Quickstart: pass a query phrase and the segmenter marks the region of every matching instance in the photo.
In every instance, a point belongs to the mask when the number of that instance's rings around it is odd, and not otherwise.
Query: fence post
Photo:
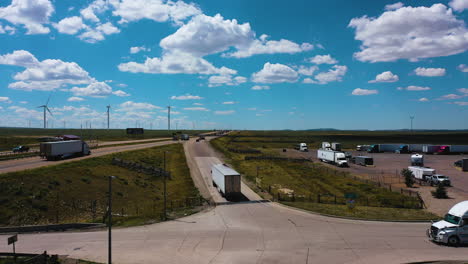
[[[317,194],[317,199],[318,203],[321,203],[320,196],[320,194]]]

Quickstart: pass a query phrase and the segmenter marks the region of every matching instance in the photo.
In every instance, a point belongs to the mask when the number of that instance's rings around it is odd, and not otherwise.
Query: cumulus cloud
[[[120,108],[116,111],[128,111],[143,110],[147,110],[162,109],[161,107],[154,105],[150,103],[142,103],[130,101],[127,101],[119,105]]]
[[[457,102],[453,102],[453,104],[456,104],[460,106],[468,106],[468,102],[459,101]]]
[[[442,100],[450,100],[459,99],[465,96],[461,95],[453,94],[446,94],[448,95],[444,95],[437,99]]]
[[[15,25],[21,25],[27,30],[27,34],[46,34],[50,32],[50,29],[44,25],[49,23],[49,19],[53,12],[54,12],[54,8],[52,4],[49,0],[12,0],[11,4],[7,6],[0,8],[0,19],[3,19]]]
[[[223,85],[236,86],[243,83],[247,82],[247,78],[240,76],[233,77],[230,75],[217,75],[213,76],[210,76],[208,80],[208,86],[210,87],[214,87]]]
[[[258,72],[252,74],[252,81],[258,83],[281,83],[286,82],[293,83],[298,80],[298,74],[295,70],[288,66],[279,63],[273,64],[268,62],[264,64],[263,69]]]
[[[217,115],[230,115],[235,113],[235,111],[233,110],[229,110],[225,111],[215,111],[214,114]]]
[[[309,62],[317,64],[337,64],[338,62],[337,60],[331,57],[331,55],[327,54],[329,55],[317,55],[313,57],[308,59]]]
[[[74,87],[69,90],[76,96],[85,96],[98,97],[102,97],[107,96],[112,94],[112,89],[109,85],[104,82],[94,82],[85,87],[79,88],[81,87]]]
[[[225,101],[227,102],[223,102],[222,104],[227,105],[232,105],[237,103],[238,102],[230,101]]]
[[[77,102],[84,101],[84,99],[80,97],[76,97],[74,96],[69,98],[68,97],[67,101],[72,102]]]
[[[187,108],[183,108],[184,110],[193,111],[210,111],[209,109],[202,107],[189,107]]]
[[[8,26],[2,26],[0,23],[0,34],[6,34],[6,33],[10,35],[13,35],[16,31],[16,29],[12,27],[7,25]]]
[[[41,61],[37,60],[37,58],[29,52],[24,50],[17,50],[10,54],[0,55],[0,64],[18,66],[27,68],[23,71],[15,74],[12,78],[17,81],[8,85],[9,88],[28,91],[37,90],[47,91],[56,89],[68,84],[74,84],[74,85],[91,83],[95,80],[89,76],[88,72],[83,69],[75,62],[66,62],[54,59],[48,59]]]
[[[9,97],[0,97],[0,103],[11,103],[12,102]]]
[[[104,24],[100,24],[94,28],[90,28],[88,27],[86,31],[78,36],[80,39],[86,42],[91,43],[95,43],[101,41],[105,39],[105,35],[109,35],[119,33],[121,29],[119,29],[109,22],[108,22]]]
[[[175,96],[171,96],[171,99],[174,100],[200,100],[204,98],[197,95],[184,94],[186,95]]]
[[[468,1],[466,0],[453,0],[449,2],[449,6],[456,11],[460,12],[466,9],[468,9]]]
[[[375,62],[384,62],[395,61],[401,59],[406,59],[412,61],[416,61],[420,59],[427,58],[446,56],[462,53],[468,49],[468,31],[463,20],[459,20],[453,15],[451,10],[442,4],[435,4],[430,7],[403,7],[396,10],[386,11],[377,18],[365,16],[358,18],[353,18],[347,26],[355,29],[355,39],[362,41],[361,51],[355,53],[354,57],[360,61]]]
[[[104,12],[109,9],[109,6],[108,1],[102,0],[96,0],[91,3],[85,8],[80,11],[81,16],[85,19],[94,22],[99,22],[100,20],[97,16],[96,14],[100,14]]]
[[[204,105],[201,103],[193,103],[193,105],[200,106]]]
[[[357,88],[352,91],[352,95],[363,96],[363,95],[367,95],[378,94],[378,90],[366,89]]]
[[[429,77],[444,76],[446,73],[446,69],[444,68],[427,68],[419,67],[414,70],[414,73],[419,76]]]
[[[398,3],[390,4],[385,6],[385,10],[388,11],[396,10],[404,6],[405,5],[401,2],[396,2]]]
[[[130,48],[130,52],[131,54],[135,54],[141,51],[150,51],[150,49],[145,47],[146,46],[135,46],[137,47],[132,47]]]
[[[430,99],[424,97],[417,100],[420,102],[428,102],[429,100]]]
[[[59,23],[54,24],[54,27],[61,33],[72,35],[76,34],[78,32],[83,29],[87,27],[83,22],[81,17],[76,16],[72,16],[72,17],[65,18],[59,21]]]
[[[270,86],[262,85],[264,86],[258,85],[256,85],[252,87],[251,90],[270,90]]]
[[[413,86],[408,86],[406,87],[400,87],[396,88],[399,90],[416,91],[424,91],[431,90],[431,88],[429,87]]]
[[[463,93],[468,94],[468,88],[459,88],[461,89],[456,89],[461,93]]]
[[[386,71],[379,74],[377,75],[375,79],[376,80],[370,80],[369,83],[374,83],[389,82],[387,83],[397,82],[399,79],[398,75],[393,74],[391,71]]]
[[[300,65],[297,71],[297,72],[302,75],[308,76],[312,76],[319,68],[316,66],[307,67]]]
[[[119,97],[126,97],[130,96],[130,94],[126,92],[121,90],[118,90],[111,93]]]
[[[463,64],[459,64],[461,65],[457,66],[457,69],[461,71],[462,72],[468,72],[468,65]]]
[[[330,82],[333,82],[338,81],[338,82],[342,81],[342,77],[346,74],[347,70],[347,66],[335,65],[331,69],[326,72],[323,72],[319,73],[315,76],[316,82],[313,83],[324,84],[326,84]]]

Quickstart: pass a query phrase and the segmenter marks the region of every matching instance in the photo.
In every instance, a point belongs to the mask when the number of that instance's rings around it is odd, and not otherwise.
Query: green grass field
[[[193,207],[184,208],[188,198],[200,196],[192,181],[185,159],[185,155],[181,143],[163,146],[140,150],[119,153],[25,171],[9,173],[0,175],[0,204],[2,204],[0,215],[0,226],[55,223],[58,216],[58,223],[102,221],[107,203],[108,176],[112,175],[117,177],[113,181],[113,213],[123,215],[124,217],[114,216],[113,219],[117,225],[131,225],[159,221],[162,213],[163,203],[162,178],[141,173],[111,164],[111,159],[115,157],[157,167],[163,167],[163,152],[168,150],[167,159],[167,168],[171,173],[172,179],[167,181],[168,201],[172,201],[172,208],[181,207],[170,214],[188,214],[193,212]],[[187,201],[192,205],[195,201]]]
[[[163,137],[171,137],[175,130],[171,131],[163,130],[145,130],[144,135],[127,135],[125,129],[109,129],[111,130],[103,129],[50,129],[28,128],[0,128],[0,151],[10,150],[14,147],[20,145],[39,144],[37,138],[49,136],[54,136],[70,134],[79,136],[86,140],[114,141],[118,141],[140,139],[160,138]],[[176,130],[178,131],[192,135],[207,132],[203,130]]]
[[[357,180],[342,172],[338,172],[323,165],[309,162],[301,162],[269,160],[244,160],[244,156],[272,156],[279,155],[277,151],[273,150],[271,145],[255,142],[241,142],[233,141],[242,132],[233,136],[221,137],[211,141],[212,145],[226,156],[229,162],[250,182],[261,187],[256,191],[263,190],[261,194],[268,198],[277,198],[277,192],[283,197],[289,197],[285,200],[291,200],[291,196],[285,196],[289,192],[293,192],[296,200],[301,202],[291,203],[301,207],[310,203],[307,208],[315,211],[332,214],[340,205],[322,204],[317,203],[319,194],[322,203],[334,203],[336,198],[338,204],[346,202],[345,194],[351,193],[357,196],[355,200],[359,208],[370,208],[365,215],[363,210],[357,209],[356,213],[361,218],[375,218],[377,212],[381,209],[384,219],[399,219],[399,211],[405,209],[419,208],[419,200],[415,197],[410,197]],[[437,216],[422,210],[407,210],[403,219],[437,219]],[[227,149],[259,149],[263,154],[243,154],[231,152]],[[250,140],[254,141],[256,135],[252,132],[248,132]],[[273,143],[273,148],[278,144],[289,144],[289,138],[286,138],[287,143],[277,142]],[[265,190],[271,190],[268,195]]]

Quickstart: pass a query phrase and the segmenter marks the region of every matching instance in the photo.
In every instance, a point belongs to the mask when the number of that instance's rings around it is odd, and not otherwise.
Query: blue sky
[[[255,0],[178,2],[161,0],[101,0],[89,1],[10,0],[0,2],[0,126],[42,126],[42,110],[36,106],[44,104],[50,95],[49,107],[54,115],[48,118],[48,127],[77,127],[91,123],[93,127],[102,128],[106,119],[106,106],[111,104],[111,128],[139,127],[167,128],[166,105],[172,105],[172,127],[186,128],[279,129],[302,129],[328,127],[343,129],[397,129],[409,127],[409,115],[415,115],[415,128],[468,129],[468,25],[468,0],[434,1],[337,1],[287,1]]]

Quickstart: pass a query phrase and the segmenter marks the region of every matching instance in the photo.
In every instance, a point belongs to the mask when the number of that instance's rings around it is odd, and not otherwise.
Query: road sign
[[[16,235],[9,237],[8,238],[8,245],[12,244],[16,242],[17,242],[18,239],[17,234]]]

